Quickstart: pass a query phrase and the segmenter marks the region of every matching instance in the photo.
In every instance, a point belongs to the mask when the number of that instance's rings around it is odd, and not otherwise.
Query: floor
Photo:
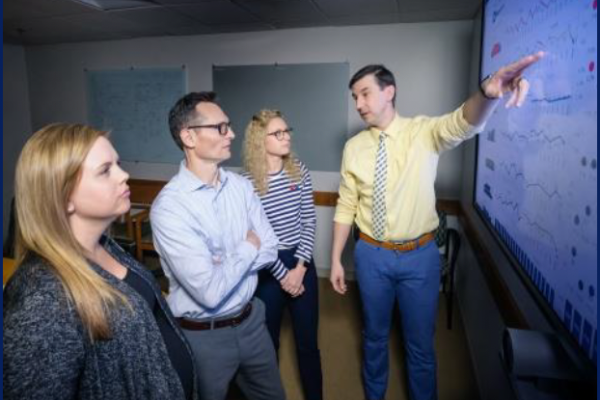
[[[360,342],[361,322],[358,292],[354,282],[349,282],[349,292],[343,297],[333,291],[328,280],[320,278],[319,282],[320,298],[320,316],[319,339],[321,351],[324,385],[324,398],[328,400],[364,400],[360,374],[361,352]],[[475,400],[479,398],[460,313],[455,304],[453,327],[450,331],[446,327],[446,304],[444,299],[440,297],[436,337],[436,346],[438,365],[438,388],[439,400]],[[280,356],[280,368],[288,400],[304,400],[299,380],[295,357],[293,337],[289,316],[285,316],[282,328]],[[390,339],[390,374],[387,399],[408,400],[406,389],[406,382],[398,319],[395,318]],[[233,386],[227,400],[241,400],[246,398]],[[147,259],[146,263],[152,270],[157,267],[157,260]],[[158,278],[165,291],[168,282],[163,278]]]

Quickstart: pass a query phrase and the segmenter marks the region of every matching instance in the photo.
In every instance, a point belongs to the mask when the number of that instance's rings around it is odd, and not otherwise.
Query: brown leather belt
[[[359,238],[368,243],[378,247],[384,248],[390,250],[394,250],[402,252],[406,252],[411,251],[423,246],[433,240],[434,240],[435,236],[433,232],[430,232],[423,235],[416,239],[407,241],[400,243],[389,242],[383,241],[379,241],[370,237],[362,232],[359,233]]]
[[[197,331],[215,329],[227,327],[232,326],[236,326],[240,324],[250,315],[252,310],[252,305],[250,301],[245,307],[241,313],[234,317],[228,319],[207,321],[196,321],[185,318],[176,318],[176,319],[181,327],[186,330],[192,330]]]

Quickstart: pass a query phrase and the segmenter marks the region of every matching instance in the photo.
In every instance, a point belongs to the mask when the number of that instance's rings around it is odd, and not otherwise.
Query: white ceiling
[[[4,42],[28,45],[105,40],[114,40],[153,36],[168,36],[273,30],[290,28],[437,21],[473,19],[481,4],[481,0],[105,0],[117,5],[130,7],[119,10],[103,11],[74,0],[3,0],[3,35]],[[137,3],[142,6],[131,8]]]

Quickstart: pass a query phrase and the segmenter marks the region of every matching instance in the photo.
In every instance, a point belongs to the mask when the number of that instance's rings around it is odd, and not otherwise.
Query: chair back
[[[438,210],[437,212],[439,220],[439,225],[435,232],[435,239],[437,246],[441,248],[445,246],[447,242],[447,215],[445,211]]]

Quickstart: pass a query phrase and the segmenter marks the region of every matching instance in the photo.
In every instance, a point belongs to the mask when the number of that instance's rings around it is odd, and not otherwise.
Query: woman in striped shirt
[[[278,351],[280,330],[283,311],[287,307],[291,314],[301,380],[306,400],[322,400],[322,377],[320,355],[317,341],[318,321],[318,286],[316,272],[312,256],[315,236],[316,218],[310,174],[305,165],[295,157],[291,150],[291,138],[292,128],[288,127],[280,112],[275,110],[263,110],[253,116],[246,130],[244,145],[244,158],[245,176],[251,180],[261,201],[267,216],[279,240],[278,264],[287,276],[279,282],[269,271],[261,271],[256,295],[266,303],[266,322],[274,344]]]

